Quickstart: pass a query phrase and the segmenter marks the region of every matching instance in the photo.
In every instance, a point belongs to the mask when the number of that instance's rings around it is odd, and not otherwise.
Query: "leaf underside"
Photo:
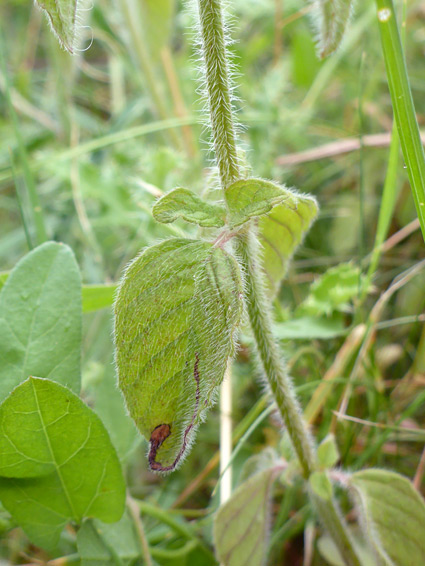
[[[251,218],[263,215],[267,213],[277,205],[283,203],[288,200],[292,202],[293,193],[287,189],[279,186],[272,182],[256,178],[250,178],[239,180],[228,187],[225,192],[225,197],[229,213],[229,221],[230,227],[236,227],[246,222]]]
[[[319,54],[321,58],[325,58],[335,52],[340,45],[343,39],[350,20],[354,2],[353,0],[315,0],[315,4],[316,10],[313,11],[312,16],[318,29],[318,42]]]
[[[163,472],[174,470],[191,444],[195,430],[214,401],[225,371],[228,358],[232,355],[234,347],[234,333],[240,319],[241,283],[237,264],[230,255],[206,242],[186,239],[171,239],[147,249],[129,265],[119,288],[115,305],[115,328],[116,360],[120,385],[130,414],[140,431],[151,444],[149,462],[152,469]]]
[[[170,223],[180,218],[188,222],[194,223],[204,227],[220,227],[224,226],[225,209],[219,205],[209,203],[204,201],[190,190],[182,188],[178,188],[171,191],[159,199],[152,208],[153,217],[158,221],[164,223]]]
[[[48,549],[54,548],[66,523],[72,521],[80,522],[84,517],[96,517],[106,522],[119,521],[124,509],[125,499],[125,486],[119,461],[105,428],[96,414],[68,389],[50,380],[31,377],[15,389],[0,407],[0,500],[35,544]]]
[[[263,565],[267,555],[271,491],[277,474],[278,468],[269,468],[258,473],[251,477],[237,488],[230,499],[217,511],[214,522],[214,542],[217,556],[222,566],[238,566]]]
[[[82,330],[81,281],[78,267],[71,249],[62,243],[48,242],[36,248],[19,261],[8,278],[0,293],[0,394],[1,402],[14,388],[31,375],[38,375],[50,379],[68,387],[76,393],[80,392],[80,366]]]
[[[45,13],[53,31],[60,43],[69,53],[73,54],[75,50],[77,38],[79,12],[83,0],[35,0],[38,5]]]
[[[385,561],[392,566],[423,566],[425,562],[425,504],[423,499],[408,479],[394,472],[376,469],[372,469],[353,473],[350,482],[359,496],[369,541]]]
[[[259,241],[262,247],[262,255],[264,270],[266,274],[269,294],[273,296],[278,292],[280,284],[284,277],[291,258],[297,247],[301,242],[305,234],[309,229],[318,211],[317,201],[312,197],[288,191],[289,196],[284,203],[276,206],[266,216],[262,216],[258,219]]]

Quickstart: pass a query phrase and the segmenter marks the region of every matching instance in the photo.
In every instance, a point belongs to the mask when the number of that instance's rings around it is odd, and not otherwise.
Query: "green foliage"
[[[317,29],[318,33],[318,44],[319,54],[321,58],[325,58],[335,52],[341,44],[348,25],[353,7],[353,0],[314,0],[315,8],[312,15],[313,23]]]
[[[205,202],[191,191],[183,188],[176,188],[159,199],[155,204],[152,210],[153,217],[159,222],[166,223],[173,222],[180,217],[185,221],[197,224],[203,227],[220,227],[224,226],[225,209],[223,207]]]
[[[323,468],[330,468],[336,465],[340,457],[334,434],[330,434],[319,444],[317,452],[317,456],[319,465]]]
[[[89,520],[85,521],[79,530],[77,536],[77,541],[78,551],[82,561],[82,566],[115,566],[117,563],[123,566],[128,566],[134,562],[140,555],[140,543],[137,537],[132,519],[126,511],[118,522],[111,524],[104,523],[98,520]]]
[[[316,201],[313,197],[292,192],[287,195],[283,204],[275,206],[271,212],[259,219],[259,240],[263,250],[262,255],[263,265],[267,278],[269,292],[273,297],[277,293],[288,268],[289,262],[293,254],[311,225],[318,212],[318,207]]]
[[[333,495],[333,491],[332,484],[326,472],[324,471],[319,471],[312,474],[309,479],[309,483],[310,487],[315,494],[323,500],[331,501]]]
[[[0,407],[1,434],[0,439],[0,498],[3,504],[35,544],[51,549],[57,544],[61,532],[66,523],[72,521],[80,522],[84,517],[96,517],[104,521],[113,522],[119,520],[123,512],[125,499],[125,486],[119,462],[106,430],[95,413],[68,389],[50,380],[30,377],[15,389]]]
[[[229,358],[234,353],[234,336],[241,314],[241,284],[239,270],[235,260],[226,252],[201,240],[171,239],[145,250],[128,268],[119,288],[115,305],[115,326],[116,358],[120,384],[130,413],[140,431],[151,443],[149,462],[152,469],[167,471],[174,469],[192,442],[193,434],[214,400]]]
[[[260,566],[265,563],[267,553],[270,517],[270,503],[274,481],[281,469],[274,467],[262,471],[254,475],[238,487],[227,502],[217,511],[214,522],[214,537],[216,550],[219,561],[224,566],[240,566],[244,564],[254,564]]]
[[[224,193],[229,212],[229,221],[230,227],[236,227],[246,222],[251,218],[263,215],[271,211],[274,207],[287,201],[293,202],[294,196],[292,192],[269,181],[254,178],[240,180],[229,186]]]
[[[2,361],[0,368],[0,399],[4,399],[16,386],[31,375],[41,376],[58,382],[78,393],[80,389],[80,359],[82,323],[81,306],[81,282],[79,270],[72,251],[68,246],[52,242],[48,242],[35,249],[18,262],[0,292],[0,357]]]
[[[370,469],[354,473],[350,479],[350,484],[355,490],[360,502],[360,509],[363,516],[367,537],[376,550],[380,557],[393,566],[421,566],[425,563],[425,542],[424,537],[425,515],[425,503],[423,499],[408,479],[394,472],[377,469]]]
[[[360,269],[350,262],[348,263],[342,263],[335,267],[329,269],[311,285],[309,295],[299,308],[299,313],[314,315],[329,315],[335,311],[346,311],[350,306],[350,302],[361,294],[365,281],[365,277],[361,275]]]
[[[83,0],[36,0],[36,2],[45,13],[53,31],[60,43],[69,53],[73,54],[75,49],[78,37],[80,6]]]

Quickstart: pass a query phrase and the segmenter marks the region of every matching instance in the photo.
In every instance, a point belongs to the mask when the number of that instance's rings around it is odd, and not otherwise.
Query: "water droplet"
[[[391,10],[387,8],[386,8],[379,10],[377,15],[380,22],[387,22],[391,16]]]

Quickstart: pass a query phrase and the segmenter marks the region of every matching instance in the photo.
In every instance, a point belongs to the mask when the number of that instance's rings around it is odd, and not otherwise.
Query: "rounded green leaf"
[[[181,188],[177,188],[166,194],[157,201],[152,209],[153,217],[159,222],[166,223],[170,223],[181,217],[185,221],[193,223],[203,227],[220,227],[224,226],[225,209],[218,205],[205,202],[193,192],[187,189]]]
[[[287,190],[288,196],[284,203],[276,206],[266,215],[259,218],[259,239],[263,253],[263,264],[268,283],[269,293],[274,296],[279,289],[280,284],[285,275],[291,257],[311,225],[318,212],[318,206],[316,200],[312,197]]]
[[[276,466],[260,472],[251,477],[237,488],[230,499],[217,511],[214,521],[214,542],[217,556],[222,566],[248,566],[252,565],[261,566],[265,563],[267,554],[270,517],[270,502],[273,483],[282,468]]]
[[[235,332],[241,316],[241,283],[238,265],[232,256],[209,243],[197,240],[173,239],[165,241],[146,250],[130,264],[119,287],[115,307],[115,329],[116,359],[120,387],[124,395],[129,412],[141,433],[150,441],[149,463],[152,469],[165,472],[175,469],[191,444],[195,430],[214,401],[225,371],[228,358],[233,354]]]
[[[358,496],[364,518],[365,532],[370,542],[385,561],[392,566],[423,566],[425,562],[425,505],[424,500],[408,479],[394,472],[376,469],[371,469],[354,473],[350,479],[350,484],[355,490]]]
[[[54,547],[65,524],[70,521],[80,522],[84,517],[95,517],[107,522],[118,521],[123,513],[125,502],[125,485],[119,461],[105,428],[96,414],[68,389],[50,380],[31,377],[15,389],[0,407],[0,500],[34,543],[47,548]]]
[[[81,281],[79,270],[72,251],[67,245],[53,242],[47,242],[36,248],[19,261],[11,273],[0,293],[0,394],[0,401],[4,399],[17,385],[32,375],[39,375],[65,385],[78,394],[80,387],[80,367],[82,330]]]
[[[251,218],[266,214],[275,206],[282,203],[291,198],[291,192],[272,182],[257,178],[247,178],[249,179],[239,180],[228,187],[225,192],[225,197],[228,208],[230,225],[232,227],[238,226],[246,222]]]

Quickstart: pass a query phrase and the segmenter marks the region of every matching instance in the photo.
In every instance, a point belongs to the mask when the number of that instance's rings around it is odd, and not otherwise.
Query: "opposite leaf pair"
[[[115,329],[116,359],[120,384],[130,413],[140,431],[151,444],[148,458],[151,469],[161,472],[173,471],[182,460],[198,426],[204,420],[206,411],[214,402],[228,362],[235,349],[236,331],[240,324],[243,302],[241,269],[233,255],[221,247],[217,236],[215,243],[202,240],[171,239],[147,249],[129,265],[119,288],[115,305]],[[261,216],[260,221],[269,221],[284,231],[284,238],[272,249],[285,249],[279,274],[283,273],[286,262],[308,226],[317,209],[314,199],[298,195],[273,183],[259,179],[246,179],[234,183],[225,192],[226,208],[218,204],[207,203],[186,189],[175,189],[160,199],[154,206],[153,215],[157,220],[168,223],[180,217],[203,227],[224,227],[225,236],[254,217]],[[285,219],[267,218],[267,213],[276,211]],[[263,234],[267,232],[267,224],[263,224]]]

